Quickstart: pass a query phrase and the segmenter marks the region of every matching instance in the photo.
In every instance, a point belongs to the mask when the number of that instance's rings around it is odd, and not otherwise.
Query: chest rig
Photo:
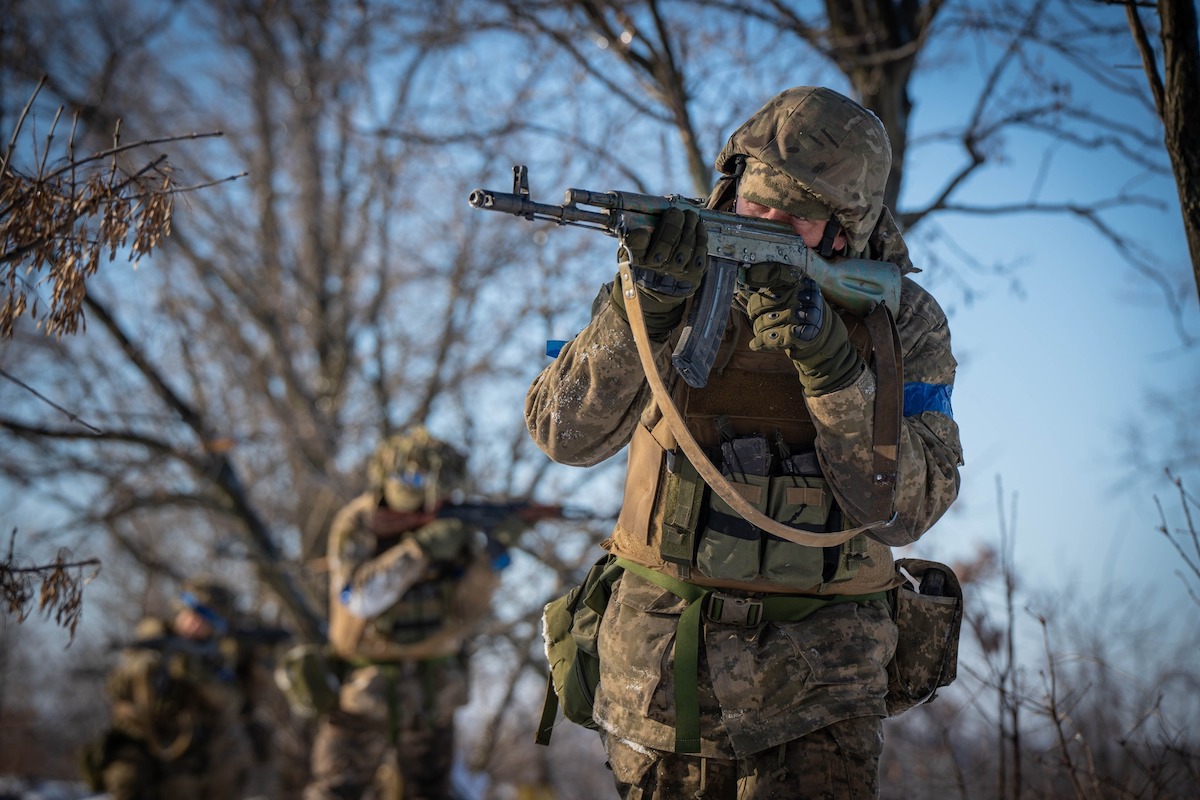
[[[640,424],[631,441],[624,501],[610,548],[625,558],[698,585],[771,593],[846,593],[890,579],[891,561],[889,549],[860,533],[842,544],[816,548],[784,540],[753,526],[708,487],[661,420],[650,428]],[[670,395],[690,434],[741,497],[763,515],[799,530],[820,533],[848,530],[853,526],[834,498],[815,453],[816,428],[810,416],[793,363],[784,353],[754,352],[747,347],[753,333],[745,316],[735,309],[731,314],[716,366],[704,388],[693,388],[678,380]],[[842,313],[853,343],[865,359],[871,355],[871,338],[861,318]],[[868,574],[854,580],[864,565]]]

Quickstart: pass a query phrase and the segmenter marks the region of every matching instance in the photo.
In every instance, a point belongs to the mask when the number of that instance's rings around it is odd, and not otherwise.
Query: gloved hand
[[[839,316],[826,302],[819,288],[811,278],[805,276],[798,283],[751,286],[756,290],[747,298],[746,307],[755,335],[749,345],[752,350],[785,352],[796,366],[807,396],[816,396],[844,388],[857,378],[863,367],[862,359],[850,340],[846,326]]]
[[[707,267],[707,233],[698,211],[670,208],[661,214],[654,228],[636,228],[625,233],[622,242],[632,266],[634,278],[641,294],[640,299],[651,338],[663,339],[677,326],[682,316],[684,303],[696,292]],[[611,294],[611,304],[624,320],[629,321],[619,275]]]
[[[448,518],[432,520],[413,533],[412,538],[419,544],[422,551],[430,560],[437,562],[448,562],[457,559],[473,537],[473,533],[459,520]]]
[[[491,528],[488,532],[489,536],[505,548],[515,545],[522,535],[532,527],[533,523],[524,520],[515,514],[505,518]]]

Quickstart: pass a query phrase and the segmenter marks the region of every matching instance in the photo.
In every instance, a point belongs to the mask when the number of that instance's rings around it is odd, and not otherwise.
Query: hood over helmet
[[[716,169],[728,177],[738,172],[740,159],[745,161],[737,192],[745,198],[809,219],[835,218],[846,232],[851,253],[863,253],[883,210],[883,196],[891,164],[891,144],[882,122],[873,113],[852,100],[828,88],[803,86],[785,90],[766,104],[732,134],[715,162]]]

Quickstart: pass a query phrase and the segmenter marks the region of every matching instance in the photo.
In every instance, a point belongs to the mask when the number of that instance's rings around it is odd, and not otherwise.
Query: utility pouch
[[[767,513],[772,518],[800,529],[818,532],[826,532],[835,501],[825,479],[816,477],[784,476],[770,479]],[[834,579],[842,561],[842,548],[838,546],[821,548],[803,546],[767,535],[763,550],[761,575],[764,579],[789,583],[798,586],[812,586],[828,583]]]
[[[751,581],[758,577],[760,564],[760,542],[762,531],[744,519],[714,492],[709,492],[709,501],[703,526],[699,536],[696,554],[696,567],[702,574],[711,578],[745,581]],[[735,473],[729,476],[730,485],[749,503],[762,513],[766,514],[771,477]]]
[[[695,468],[683,453],[674,450],[666,452],[665,509],[660,546],[660,555],[664,560],[691,567],[695,546],[695,533],[706,487]]]
[[[311,718],[331,712],[337,707],[342,678],[338,662],[327,645],[303,644],[290,648],[281,658],[274,672],[275,683],[286,699],[293,713],[302,718]]]
[[[543,614],[543,636],[550,674],[542,715],[534,741],[545,746],[549,743],[557,711],[561,707],[565,718],[586,728],[596,729],[592,714],[596,688],[599,683],[600,664],[597,643],[600,625],[612,593],[612,586],[622,572],[614,556],[606,555],[594,564],[581,584],[545,606]]]
[[[962,590],[957,577],[948,566],[935,562],[916,559],[900,559],[895,566],[912,577],[891,593],[893,613],[899,632],[896,652],[888,666],[888,691],[886,702],[889,716],[896,716],[917,705],[935,700],[937,689],[951,684],[956,676],[958,646],[963,610]]]

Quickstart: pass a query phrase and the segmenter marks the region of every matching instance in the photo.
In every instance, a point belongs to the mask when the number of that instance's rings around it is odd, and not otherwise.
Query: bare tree
[[[1167,539],[1182,565],[1177,572],[1183,582],[1190,597],[1195,604],[1200,606],[1200,524],[1197,520],[1197,513],[1200,509],[1200,502],[1195,495],[1189,492],[1182,478],[1171,474],[1168,468],[1167,476],[1174,486],[1178,495],[1179,509],[1182,519],[1181,525],[1170,522],[1172,515],[1168,514],[1156,496],[1155,501],[1159,511],[1161,523],[1157,530]]]
[[[110,30],[98,38],[118,46],[103,58],[110,83],[101,87],[55,85],[69,106],[84,107],[92,94],[106,98],[92,112],[99,120],[122,114],[129,125],[154,126],[156,117],[218,123],[229,130],[228,147],[217,145],[178,165],[180,170],[208,176],[220,162],[250,171],[246,189],[192,197],[186,221],[177,221],[156,275],[94,287],[85,298],[99,353],[88,394],[122,391],[151,423],[125,423],[107,411],[101,433],[34,422],[28,415],[8,414],[5,427],[44,457],[90,471],[107,485],[77,521],[111,528],[121,549],[168,564],[164,549],[123,528],[133,519],[165,511],[185,526],[235,530],[269,584],[309,636],[319,636],[321,594],[306,587],[295,564],[320,552],[323,530],[338,505],[359,489],[361,461],[379,437],[412,422],[429,420],[472,380],[503,374],[505,331],[519,316],[495,312],[498,260],[484,257],[480,228],[460,235],[421,207],[418,175],[465,199],[468,183],[445,170],[421,169],[432,148],[417,121],[431,110],[416,90],[439,46],[412,41],[395,60],[403,81],[381,93],[365,66],[405,39],[405,31],[385,25],[388,11],[338,10],[320,3],[290,10],[236,2],[194,9],[218,35],[210,44],[239,62],[203,87],[170,68],[159,73],[161,94],[184,102],[160,108],[121,107],[122,93],[144,98],[142,83],[119,66],[146,58]],[[130,290],[156,296],[164,320],[151,336],[117,299]],[[230,114],[203,99],[234,92],[248,101]],[[81,463],[75,442],[101,460]],[[480,314],[487,319],[486,329],[470,322]],[[82,397],[66,385],[60,397]]]
[[[1200,709],[1194,701],[1199,674],[1192,656],[1195,620],[1172,609],[1153,618],[1144,604],[1107,603],[1101,598],[1138,589],[1108,586],[1100,591],[1100,601],[1068,585],[1036,590],[1018,579],[1011,556],[1016,534],[1014,515],[1003,507],[1016,501],[1001,496],[1000,521],[1002,544],[1000,551],[987,548],[953,565],[963,583],[968,615],[960,648],[959,679],[933,702],[889,721],[883,763],[884,797],[1017,800],[1028,797],[1121,798],[1149,797],[1178,799],[1194,796],[1200,783],[1193,729]]]

